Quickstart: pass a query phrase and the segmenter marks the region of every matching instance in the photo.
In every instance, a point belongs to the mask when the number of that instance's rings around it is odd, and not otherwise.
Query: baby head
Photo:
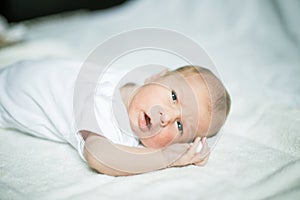
[[[231,103],[229,95],[221,81],[209,70],[205,68],[197,66],[185,66],[172,71],[165,70],[158,74],[149,77],[141,87],[133,84],[127,84],[121,88],[122,97],[127,109],[131,128],[145,147],[160,148],[175,143],[184,143],[191,142],[197,137],[208,137],[213,136],[219,131],[228,115]]]

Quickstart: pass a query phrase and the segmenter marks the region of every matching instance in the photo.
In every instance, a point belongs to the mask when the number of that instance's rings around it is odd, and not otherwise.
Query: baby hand
[[[184,166],[192,164],[199,166],[204,166],[207,162],[209,157],[210,151],[210,150],[206,141],[206,137],[202,138],[202,140],[198,137],[197,137],[194,142],[195,143],[191,144],[187,151],[177,160],[171,165],[172,167],[177,166]],[[202,145],[201,151],[199,153],[199,145]]]

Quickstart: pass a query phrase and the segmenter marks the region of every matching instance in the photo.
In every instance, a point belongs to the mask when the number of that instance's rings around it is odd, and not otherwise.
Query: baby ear
[[[150,83],[151,82],[158,78],[163,76],[167,74],[169,71],[168,69],[166,69],[162,70],[162,71],[147,78],[144,82],[144,84]]]

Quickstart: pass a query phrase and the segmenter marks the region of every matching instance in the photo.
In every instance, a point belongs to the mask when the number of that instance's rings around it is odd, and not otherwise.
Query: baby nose
[[[166,126],[171,123],[175,122],[178,118],[179,119],[181,114],[180,109],[176,108],[172,108],[170,109],[164,110],[161,112],[160,113],[160,118],[161,126],[165,127]]]

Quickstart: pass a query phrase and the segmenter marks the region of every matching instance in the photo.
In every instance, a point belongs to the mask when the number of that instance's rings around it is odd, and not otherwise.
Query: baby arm
[[[153,171],[166,168],[172,166],[184,166],[190,164],[195,164],[205,159],[199,156],[197,160],[193,155],[192,151],[196,151],[197,145],[197,139],[192,146],[189,144],[174,144],[162,149],[131,147],[112,143],[108,139],[93,133],[89,133],[86,137],[84,152],[84,155],[90,167],[96,169],[98,172],[110,175],[117,176],[131,175]]]

